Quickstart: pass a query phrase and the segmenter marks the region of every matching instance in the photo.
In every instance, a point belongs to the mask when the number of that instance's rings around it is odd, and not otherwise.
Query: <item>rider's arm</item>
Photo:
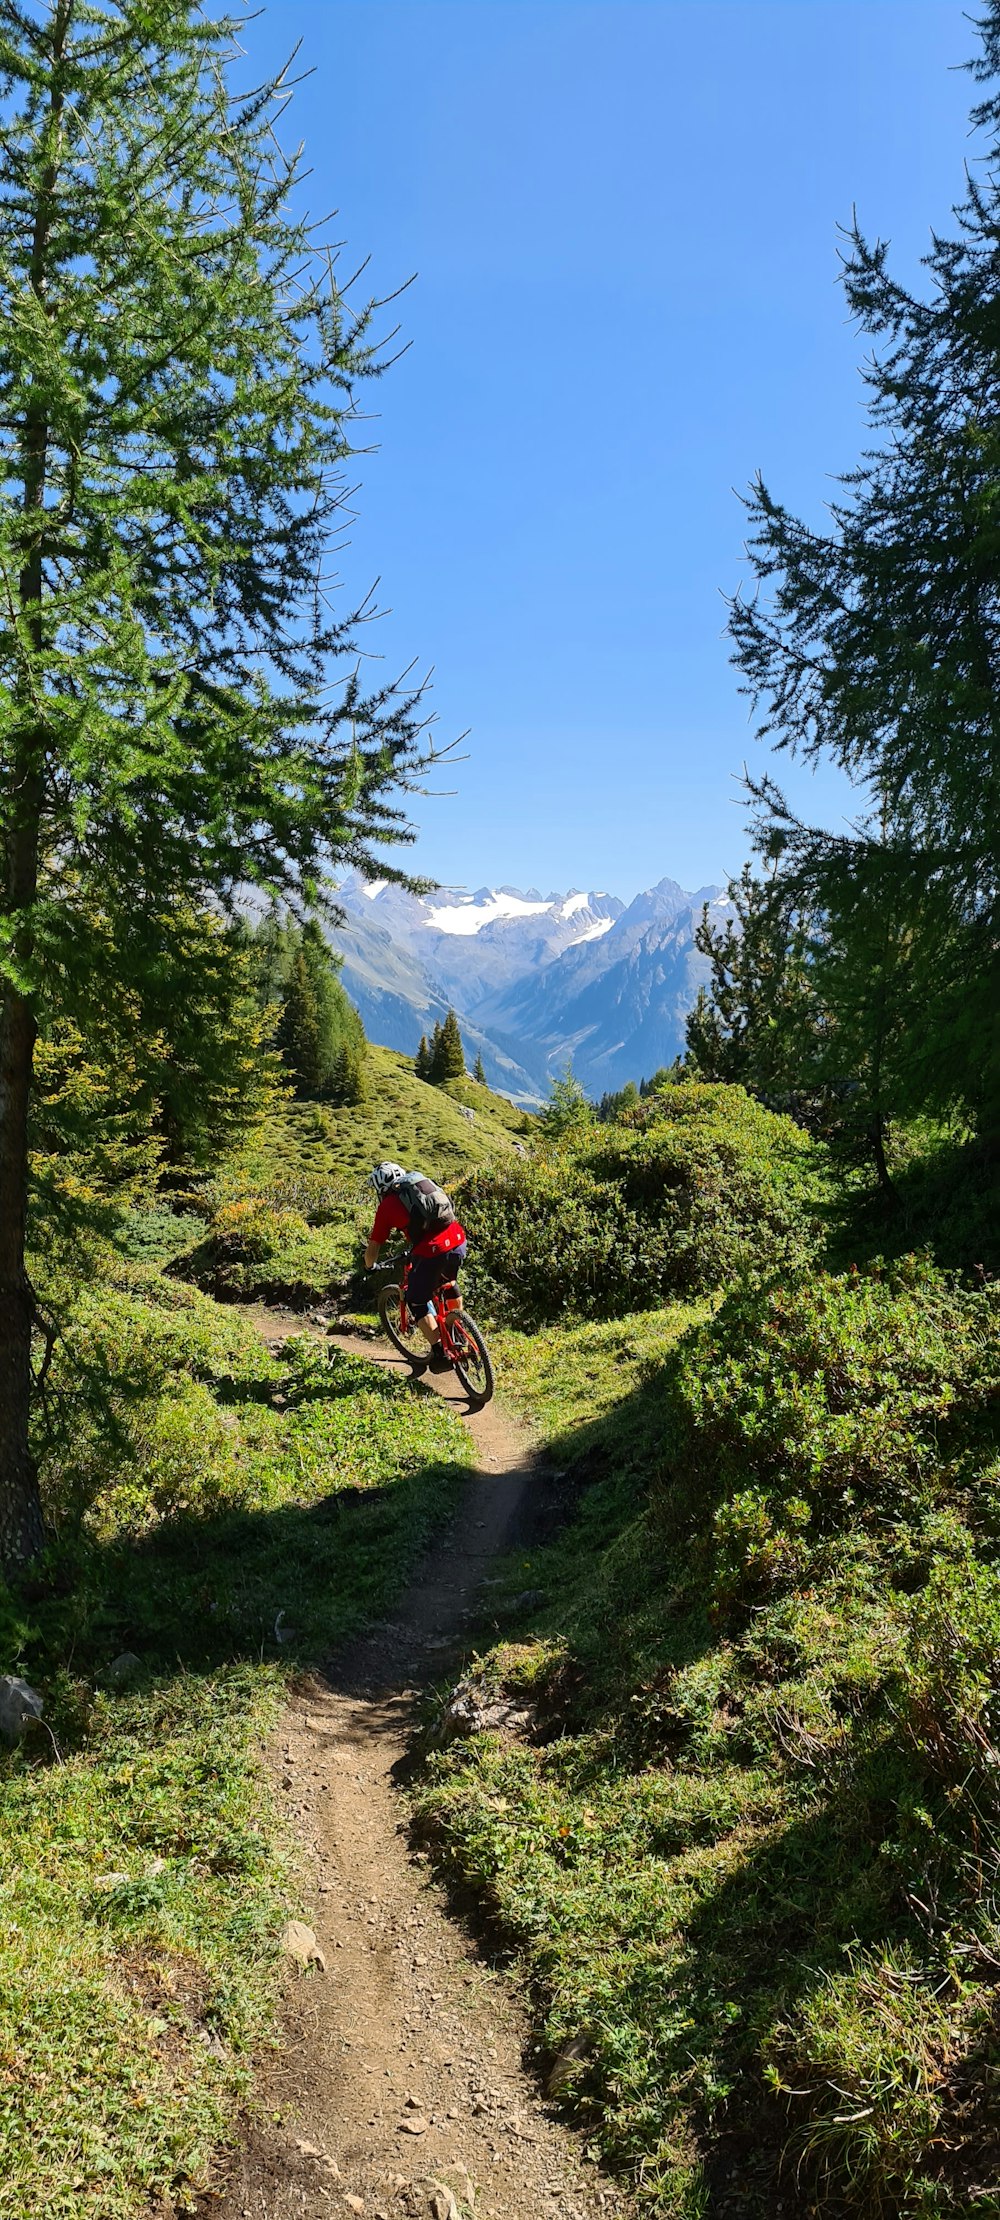
[[[365,1253],[365,1269],[372,1270],[388,1238],[395,1232],[406,1229],[408,1222],[407,1212],[389,1195],[381,1199],[371,1228]]]

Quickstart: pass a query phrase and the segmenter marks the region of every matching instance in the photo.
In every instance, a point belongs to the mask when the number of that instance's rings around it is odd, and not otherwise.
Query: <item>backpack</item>
[[[407,1210],[409,1219],[408,1236],[412,1246],[452,1224],[455,1219],[455,1212],[450,1200],[443,1190],[431,1180],[418,1174],[407,1174],[406,1178],[398,1183],[395,1192]]]

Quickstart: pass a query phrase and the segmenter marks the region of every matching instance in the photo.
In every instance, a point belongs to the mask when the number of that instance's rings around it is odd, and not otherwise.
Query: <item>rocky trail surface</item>
[[[407,1840],[407,1811],[395,1777],[411,1742],[422,1684],[440,1679],[461,1649],[488,1567],[524,1528],[535,1462],[527,1436],[494,1405],[472,1415],[449,1375],[432,1386],[463,1413],[476,1444],[480,1470],[471,1475],[456,1522],[430,1553],[392,1623],[374,1627],[335,1657],[293,1700],[271,1755],[279,1792],[302,1842],[309,1926],[290,1938],[308,1964],[289,1973],[279,2056],[265,2074],[262,2101],[222,2179],[200,2206],[204,2220],[317,2220],[342,2213],[394,2220],[622,2220],[634,2209],[555,2114],[531,2065],[529,2028],[504,1973],[488,1964],[447,1910],[444,1892]],[[286,1312],[248,1312],[269,1339],[283,1338],[296,1325]],[[385,1344],[343,1336],[337,1342],[370,1359],[404,1367]]]

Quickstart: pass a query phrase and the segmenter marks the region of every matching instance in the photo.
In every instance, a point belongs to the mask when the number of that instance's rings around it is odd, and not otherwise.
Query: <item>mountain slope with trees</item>
[[[734,652],[771,738],[852,770],[869,814],[843,841],[796,821],[767,777],[754,786],[759,861],[694,929],[690,898],[668,881],[625,911],[539,897],[440,898],[458,940],[496,931],[498,1012],[520,919],[546,942],[575,1022],[616,1077],[599,991],[613,977],[662,1072],[593,1106],[568,1067],[535,1121],[464,1071],[485,1045],[441,999],[434,1084],[404,1055],[363,1043],[316,924],[323,869],[396,885],[401,795],[421,753],[418,701],[356,688],[353,631],[317,593],[360,377],[374,369],[369,314],[346,311],[324,258],[311,291],[294,277],[310,248],[273,141],[279,86],[234,107],[225,90],[226,28],[193,5],[0,4],[0,277],[6,471],[0,538],[13,600],[0,641],[4,933],[0,937],[0,1674],[30,1717],[0,1748],[0,2206],[15,2220],[143,2220],[152,2202],[193,2206],[277,2021],[279,1934],[294,1900],[294,1840],[260,1767],[260,1743],[286,1695],[339,1638],[387,1616],[470,1471],[467,1433],[431,1392],[285,1329],[266,1344],[237,1303],[357,1304],[373,1161],[396,1156],[454,1186],[502,1386],[551,1449],[533,1535],[489,1584],[457,1708],[432,1704],[412,1772],[416,1834],[520,1974],[547,2089],[659,2220],[951,2220],[996,2206],[1000,2045],[1000,1307],[995,1279],[997,709],[995,348],[1000,262],[1000,0],[988,7],[978,62],[988,154],[951,241],[934,241],[925,301],[894,284],[885,250],[851,239],[847,296],[873,338],[874,443],[821,534],[754,491],[756,599],[733,609]],[[640,968],[661,958],[702,982],[687,1064],[652,1052]],[[365,1072],[352,1094],[341,1053],[355,1044]]]

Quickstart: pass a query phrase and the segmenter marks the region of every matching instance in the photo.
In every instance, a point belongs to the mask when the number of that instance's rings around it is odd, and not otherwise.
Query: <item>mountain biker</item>
[[[406,1233],[410,1243],[410,1268],[406,1294],[407,1308],[428,1343],[430,1354],[420,1368],[440,1372],[449,1370],[449,1361],[439,1346],[440,1334],[432,1303],[439,1286],[454,1279],[467,1253],[467,1237],[442,1189],[418,1172],[407,1173],[399,1163],[383,1161],[373,1169],[369,1181],[379,1199],[364,1258],[366,1270],[372,1269],[387,1238],[394,1231]]]

